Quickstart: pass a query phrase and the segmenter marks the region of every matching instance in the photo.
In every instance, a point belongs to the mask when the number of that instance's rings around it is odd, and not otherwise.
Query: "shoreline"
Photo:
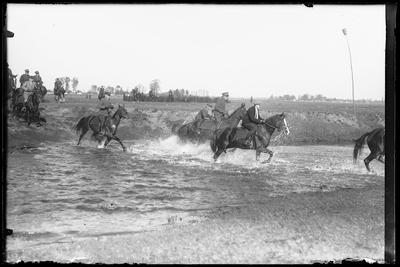
[[[43,245],[39,247],[30,247],[20,251],[14,251],[9,245],[8,261],[46,261],[96,263],[252,263],[264,263],[268,264],[279,263],[311,263],[335,261],[351,258],[371,258],[380,262],[384,256],[384,180],[381,185],[354,189],[340,189],[329,192],[290,193],[284,196],[269,197],[268,203],[251,203],[243,207],[221,208],[210,213],[205,219],[196,223],[184,224],[173,222],[154,231],[140,232],[125,235],[77,238],[73,238],[67,243]]]

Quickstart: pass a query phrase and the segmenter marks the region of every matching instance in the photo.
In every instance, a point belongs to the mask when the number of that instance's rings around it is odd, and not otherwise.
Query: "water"
[[[384,181],[384,165],[376,161],[371,163],[374,172],[368,173],[360,159],[355,166],[352,160],[352,146],[292,146],[270,147],[275,153],[271,163],[264,164],[255,161],[255,151],[239,150],[223,154],[215,164],[212,159],[212,154],[208,145],[183,145],[178,143],[175,136],[164,140],[132,142],[126,141],[129,153],[123,153],[118,143],[111,143],[108,149],[96,149],[94,143],[85,140],[79,148],[74,141],[62,143],[45,143],[38,147],[13,152],[9,155],[8,164],[7,227],[14,230],[14,234],[8,240],[9,247],[14,250],[22,249],[26,246],[36,246],[57,242],[67,242],[71,239],[92,236],[102,236],[123,234],[154,229],[162,225],[174,223],[191,223],[202,220],[220,208],[230,208],[249,205],[265,205],[271,197],[297,192],[329,191],[345,188],[359,188],[372,185],[382,185]],[[367,156],[367,147],[360,158]],[[266,159],[268,155],[261,155],[261,162]]]

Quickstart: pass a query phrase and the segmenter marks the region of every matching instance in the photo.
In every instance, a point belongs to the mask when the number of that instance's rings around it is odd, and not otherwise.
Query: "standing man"
[[[21,75],[20,80],[20,87],[22,87],[25,82],[30,80],[29,69],[26,69],[24,74]]]
[[[220,123],[222,119],[228,116],[227,112],[226,111],[226,103],[229,103],[229,94],[228,92],[224,92],[220,98],[217,101],[215,105],[214,112],[214,116],[218,123]]]
[[[254,136],[254,141],[256,141],[256,139],[254,135],[256,131],[257,129],[258,124],[260,124],[264,122],[264,121],[260,116],[259,107],[260,109],[260,104],[258,103],[254,103],[254,105],[248,109],[245,117],[243,118],[242,123],[242,127],[243,127],[249,130],[249,134],[247,135],[246,140],[249,140],[249,144],[251,141],[250,136]]]

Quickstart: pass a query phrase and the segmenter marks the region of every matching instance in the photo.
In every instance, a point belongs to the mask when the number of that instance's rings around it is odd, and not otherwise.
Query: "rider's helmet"
[[[35,74],[39,74],[39,71],[35,71]]]

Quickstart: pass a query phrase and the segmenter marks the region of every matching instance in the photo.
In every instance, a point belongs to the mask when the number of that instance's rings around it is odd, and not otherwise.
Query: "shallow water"
[[[214,163],[209,145],[180,145],[175,136],[162,140],[133,142],[125,141],[129,152],[123,153],[118,143],[111,143],[108,149],[97,149],[92,142],[84,141],[80,147],[76,146],[74,141],[62,143],[44,143],[38,147],[15,151],[8,156],[7,227],[13,229],[14,233],[8,240],[8,246],[13,250],[21,250],[27,246],[36,246],[57,242],[66,242],[72,238],[121,234],[154,229],[161,225],[175,223],[189,223],[202,220],[219,208],[227,208],[250,205],[265,205],[271,197],[297,192],[330,191],[345,188],[355,188],[384,184],[384,165],[376,161],[371,163],[374,172],[367,172],[362,161],[368,153],[367,147],[356,165],[352,162],[352,146],[292,146],[270,147],[275,153],[271,163],[255,162],[255,151],[237,149],[224,154]],[[261,161],[265,161],[268,155],[261,155]]]

